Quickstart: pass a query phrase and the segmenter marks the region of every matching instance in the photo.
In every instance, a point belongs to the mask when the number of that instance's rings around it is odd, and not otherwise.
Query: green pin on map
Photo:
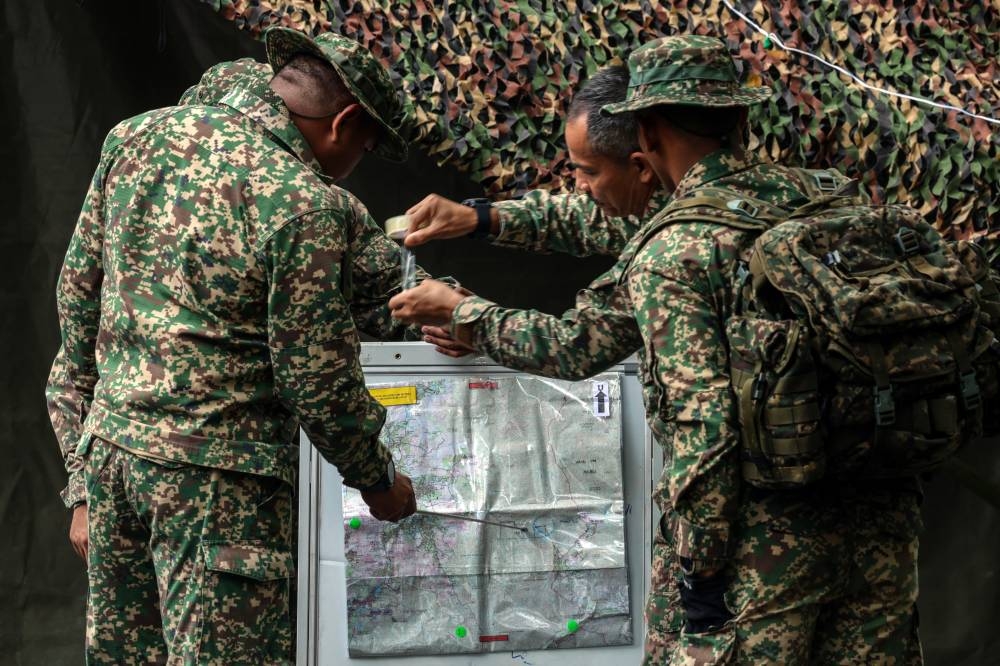
[[[466,627],[462,625],[458,625],[455,629],[455,634],[458,638],[462,638],[466,637],[467,633]]]
[[[567,631],[570,633],[575,633],[579,629],[579,625],[578,621],[574,619],[570,619],[567,623]]]
[[[349,522],[349,526],[353,529],[357,529],[361,527],[362,522],[359,517],[352,517]]]

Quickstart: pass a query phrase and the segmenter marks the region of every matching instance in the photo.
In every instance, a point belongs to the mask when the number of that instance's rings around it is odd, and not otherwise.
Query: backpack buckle
[[[973,411],[978,410],[982,403],[982,398],[976,377],[975,370],[960,374],[959,381],[960,390],[963,400],[964,406],[967,411]]]
[[[890,386],[883,388],[876,386],[874,389],[874,407],[876,426],[888,426],[895,423],[895,408],[892,387]]]
[[[765,395],[767,387],[767,381],[764,373],[762,372],[755,377],[751,386],[751,398],[754,403],[759,402]]]
[[[916,254],[920,251],[920,240],[918,234],[912,229],[908,227],[901,227],[895,236],[895,243],[898,250],[904,258]]]
[[[829,193],[837,190],[839,186],[838,182],[833,175],[826,171],[822,171],[813,175],[816,186],[822,193]]]
[[[736,268],[736,284],[739,286],[743,286],[750,275],[750,271],[747,262],[743,261],[739,261]]]
[[[731,210],[738,212],[750,218],[756,218],[759,211],[759,208],[745,200],[739,199],[734,199],[727,202],[727,207]]]

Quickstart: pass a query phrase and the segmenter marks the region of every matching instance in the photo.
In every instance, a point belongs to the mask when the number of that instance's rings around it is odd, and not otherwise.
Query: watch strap
[[[477,221],[475,229],[467,237],[476,239],[488,237],[491,233],[491,213],[492,203],[489,199],[483,198],[465,199],[461,204],[471,207],[476,211]]]

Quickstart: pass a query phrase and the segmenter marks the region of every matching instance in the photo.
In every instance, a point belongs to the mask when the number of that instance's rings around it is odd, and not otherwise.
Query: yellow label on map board
[[[404,386],[402,387],[391,387],[375,388],[369,389],[372,396],[384,406],[417,404],[417,395],[415,386]]]

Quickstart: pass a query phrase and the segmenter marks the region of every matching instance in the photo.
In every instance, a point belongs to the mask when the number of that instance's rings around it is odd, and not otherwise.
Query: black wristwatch
[[[474,208],[476,212],[477,222],[475,229],[467,235],[470,238],[484,238],[490,235],[491,231],[491,220],[490,211],[492,207],[492,202],[486,198],[470,198],[462,201],[462,205]]]
[[[390,457],[385,471],[381,477],[374,483],[366,487],[357,489],[363,492],[380,492],[388,490],[393,486],[395,479],[395,469],[394,462]]]

